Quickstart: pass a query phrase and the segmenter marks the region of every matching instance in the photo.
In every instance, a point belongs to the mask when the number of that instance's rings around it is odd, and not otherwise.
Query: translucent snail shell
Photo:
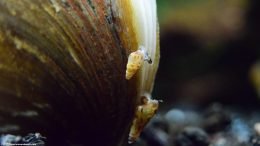
[[[129,56],[126,69],[126,78],[127,80],[131,79],[136,72],[140,69],[144,62],[145,61],[147,61],[150,65],[152,62],[152,61],[150,57],[149,57],[147,53],[142,46],[140,49],[136,51],[131,53]]]
[[[128,141],[128,143],[132,143],[136,141],[145,126],[155,114],[159,106],[159,102],[158,100],[154,100],[147,97],[143,96],[141,100],[142,100],[142,104],[138,106],[135,113],[135,117],[131,126]]]

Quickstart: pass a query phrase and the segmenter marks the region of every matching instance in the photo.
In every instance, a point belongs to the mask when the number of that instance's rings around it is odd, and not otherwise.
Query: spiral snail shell
[[[138,106],[135,113],[135,117],[133,121],[132,126],[131,125],[128,141],[128,143],[132,143],[136,141],[145,126],[149,121],[155,114],[158,109],[159,105],[159,101],[157,100],[155,100],[145,96],[143,96],[141,100],[142,100],[142,104]]]
[[[127,80],[131,79],[134,74],[140,69],[143,64],[144,61],[147,61],[150,65],[152,62],[152,61],[143,47],[139,47],[141,48],[134,52],[133,52],[129,55],[126,69],[126,78]]]
[[[159,61],[158,29],[155,0],[28,0],[0,0],[0,133],[24,135],[39,132],[48,140],[49,145],[71,145],[76,144],[102,146],[117,146],[127,143],[128,132],[133,119],[137,104],[143,93],[151,93]],[[144,63],[132,79],[128,81],[125,78],[128,55],[138,50],[138,46],[143,46],[153,61],[152,65]]]

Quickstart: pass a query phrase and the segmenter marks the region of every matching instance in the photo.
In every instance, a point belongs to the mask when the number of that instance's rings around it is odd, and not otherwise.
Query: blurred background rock
[[[257,96],[257,88],[259,88],[259,69],[254,69],[260,56],[260,11],[258,8],[260,4],[259,0],[165,0],[157,0],[160,25],[161,45],[161,60],[154,91],[154,97],[158,97],[164,100],[163,106],[179,103],[190,103],[200,105],[207,105],[213,101],[217,101],[226,104],[246,104],[251,106],[259,103]]]

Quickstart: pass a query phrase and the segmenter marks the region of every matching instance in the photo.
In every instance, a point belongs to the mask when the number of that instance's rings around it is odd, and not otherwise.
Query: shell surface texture
[[[130,144],[136,141],[139,136],[144,128],[145,126],[156,113],[157,110],[159,106],[159,101],[154,99],[153,99],[143,96],[142,99],[142,104],[140,105],[136,108],[135,117],[131,126],[129,135],[128,142]]]
[[[152,61],[148,54],[143,47],[140,47],[140,49],[134,52],[133,52],[129,55],[126,69],[126,79],[128,80],[132,78],[141,67],[143,65],[144,61],[147,61],[150,65],[152,62]]]
[[[49,145],[82,145],[105,146],[121,146],[127,143],[127,139],[129,135],[129,125],[135,120],[134,127],[144,125],[141,119],[149,119],[148,113],[153,113],[153,108],[149,108],[151,99],[139,106],[137,104],[146,93],[150,95],[152,92],[160,58],[159,35],[159,29],[157,15],[156,0],[18,0],[0,0],[0,134],[6,134],[21,135],[38,132],[45,136]],[[138,137],[133,128],[132,137]],[[132,74],[126,77],[126,72]],[[134,128],[140,131],[141,128]],[[134,117],[136,111],[137,118]],[[149,64],[152,59],[153,63]]]

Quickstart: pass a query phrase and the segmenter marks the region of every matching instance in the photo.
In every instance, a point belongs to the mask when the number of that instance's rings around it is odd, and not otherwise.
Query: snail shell
[[[141,133],[145,126],[155,114],[159,106],[159,102],[158,100],[154,100],[144,96],[141,98],[143,98],[142,101],[143,103],[137,107],[135,114],[135,117],[131,126],[128,141],[128,143],[132,143],[135,142]]]
[[[126,69],[126,78],[127,80],[131,79],[134,74],[140,69],[144,62],[145,61],[147,61],[150,65],[152,62],[152,61],[143,47],[140,48],[140,49],[134,52],[133,52],[129,55]]]
[[[126,79],[129,80],[137,71],[138,70],[139,70],[142,65],[144,60],[144,56],[142,52],[139,50],[137,51],[136,51],[130,54],[128,59],[126,72]]]

